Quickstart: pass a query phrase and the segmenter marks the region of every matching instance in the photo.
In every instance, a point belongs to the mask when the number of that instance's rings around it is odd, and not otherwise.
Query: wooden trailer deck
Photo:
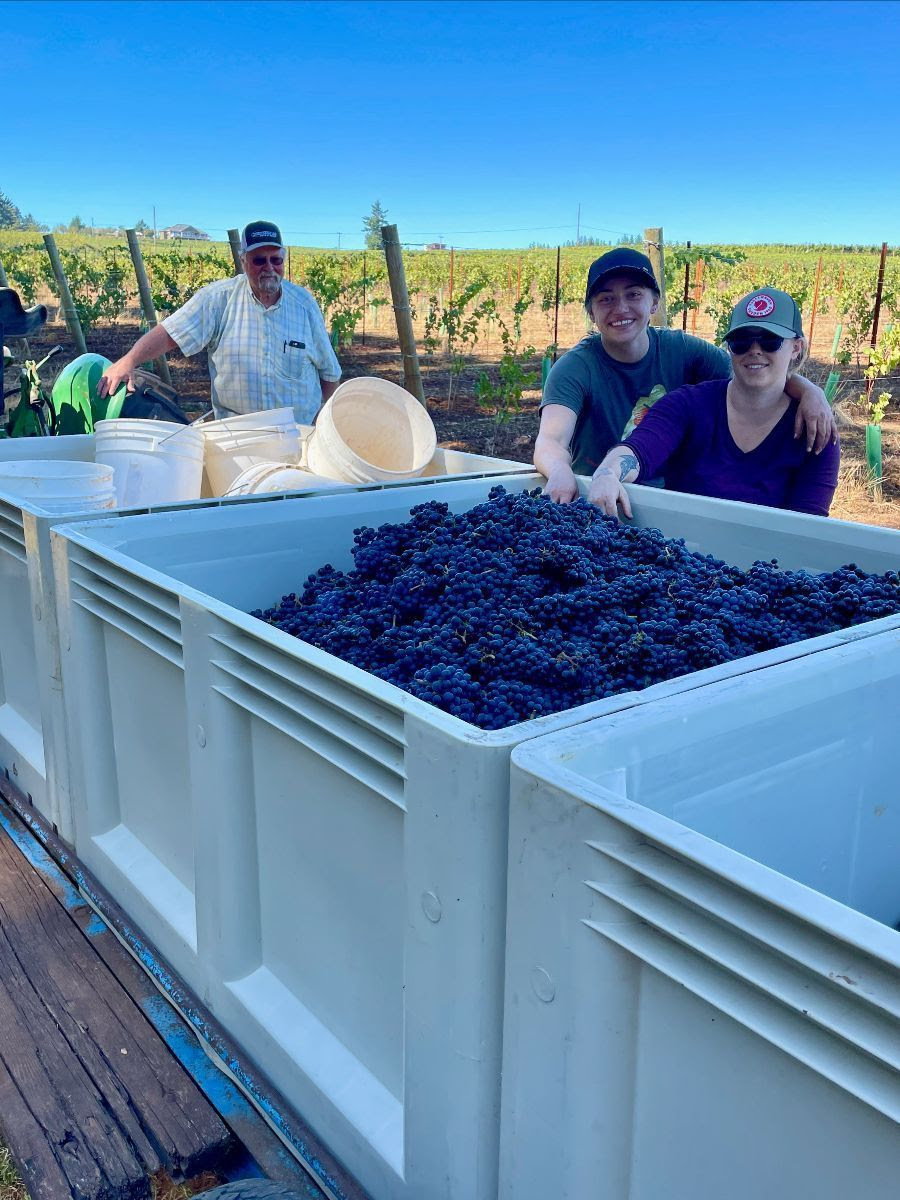
[[[235,1084],[212,1064],[188,1023],[171,1006],[105,921],[83,897],[92,882],[71,857],[65,874],[66,850],[11,782],[0,775],[0,1136],[9,1148],[32,1200],[139,1200],[152,1195],[152,1177],[188,1178],[210,1169],[224,1180],[261,1175],[292,1187],[308,1200],[325,1200],[325,1194],[297,1160],[311,1161],[332,1194],[350,1200],[366,1200],[360,1189],[275,1095],[263,1120]],[[226,1061],[236,1078],[244,1072],[239,1055],[231,1053]]]

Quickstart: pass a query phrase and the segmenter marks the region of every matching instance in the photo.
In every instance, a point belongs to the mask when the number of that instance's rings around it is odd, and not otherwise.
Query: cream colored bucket
[[[296,464],[300,456],[300,444],[293,408],[284,407],[222,419],[199,426],[205,449],[205,471],[211,496],[222,496],[227,494],[240,475],[250,467],[261,463]]]
[[[381,379],[366,377],[352,379],[340,385],[320,411],[312,434],[305,448],[305,460],[310,470],[319,475],[351,482],[380,482],[418,476],[428,466],[436,449],[435,428],[425,408],[406,390]]]
[[[276,463],[259,463],[251,466],[241,473],[225,494],[227,497],[302,490],[324,490],[342,487],[341,481],[330,478],[324,478],[299,468]]]
[[[75,513],[111,509],[116,505],[113,468],[108,465],[82,461],[44,460],[18,460],[0,463],[0,493],[5,493],[51,513]]]
[[[95,461],[114,467],[114,474],[117,507],[141,507],[164,503],[194,500],[200,497],[204,453],[202,436],[198,428],[167,421],[122,418],[98,422],[95,428]]]

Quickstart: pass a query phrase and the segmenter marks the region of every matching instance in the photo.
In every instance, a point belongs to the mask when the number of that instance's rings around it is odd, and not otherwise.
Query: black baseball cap
[[[242,233],[240,251],[243,254],[252,249],[264,246],[273,246],[284,250],[284,246],[280,230],[274,223],[265,221],[255,221],[246,225]]]
[[[649,259],[645,254],[628,247],[618,247],[602,255],[591,264],[588,274],[585,298],[585,305],[589,304],[592,295],[607,277],[616,274],[623,274],[632,276],[642,285],[650,288],[659,295],[660,290]]]
[[[754,327],[787,338],[803,336],[801,310],[794,299],[788,294],[778,289],[766,287],[757,290],[741,298],[734,307],[726,337],[741,329]]]

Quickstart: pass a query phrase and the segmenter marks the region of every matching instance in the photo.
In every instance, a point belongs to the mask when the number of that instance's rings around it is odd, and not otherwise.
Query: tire
[[[257,1178],[235,1181],[201,1193],[196,1200],[309,1200],[310,1192],[302,1192],[290,1185]]]

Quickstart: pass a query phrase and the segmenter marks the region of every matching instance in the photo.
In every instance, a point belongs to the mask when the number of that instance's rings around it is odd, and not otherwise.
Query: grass
[[[223,1182],[223,1178],[212,1172],[205,1172],[192,1179],[182,1182],[175,1182],[162,1171],[151,1177],[151,1194],[154,1200],[186,1200]],[[17,1171],[10,1152],[6,1146],[0,1143],[0,1200],[29,1200],[29,1195]]]
[[[0,1200],[28,1200],[28,1194],[20,1178],[13,1162],[12,1157],[7,1147],[0,1143]]]

